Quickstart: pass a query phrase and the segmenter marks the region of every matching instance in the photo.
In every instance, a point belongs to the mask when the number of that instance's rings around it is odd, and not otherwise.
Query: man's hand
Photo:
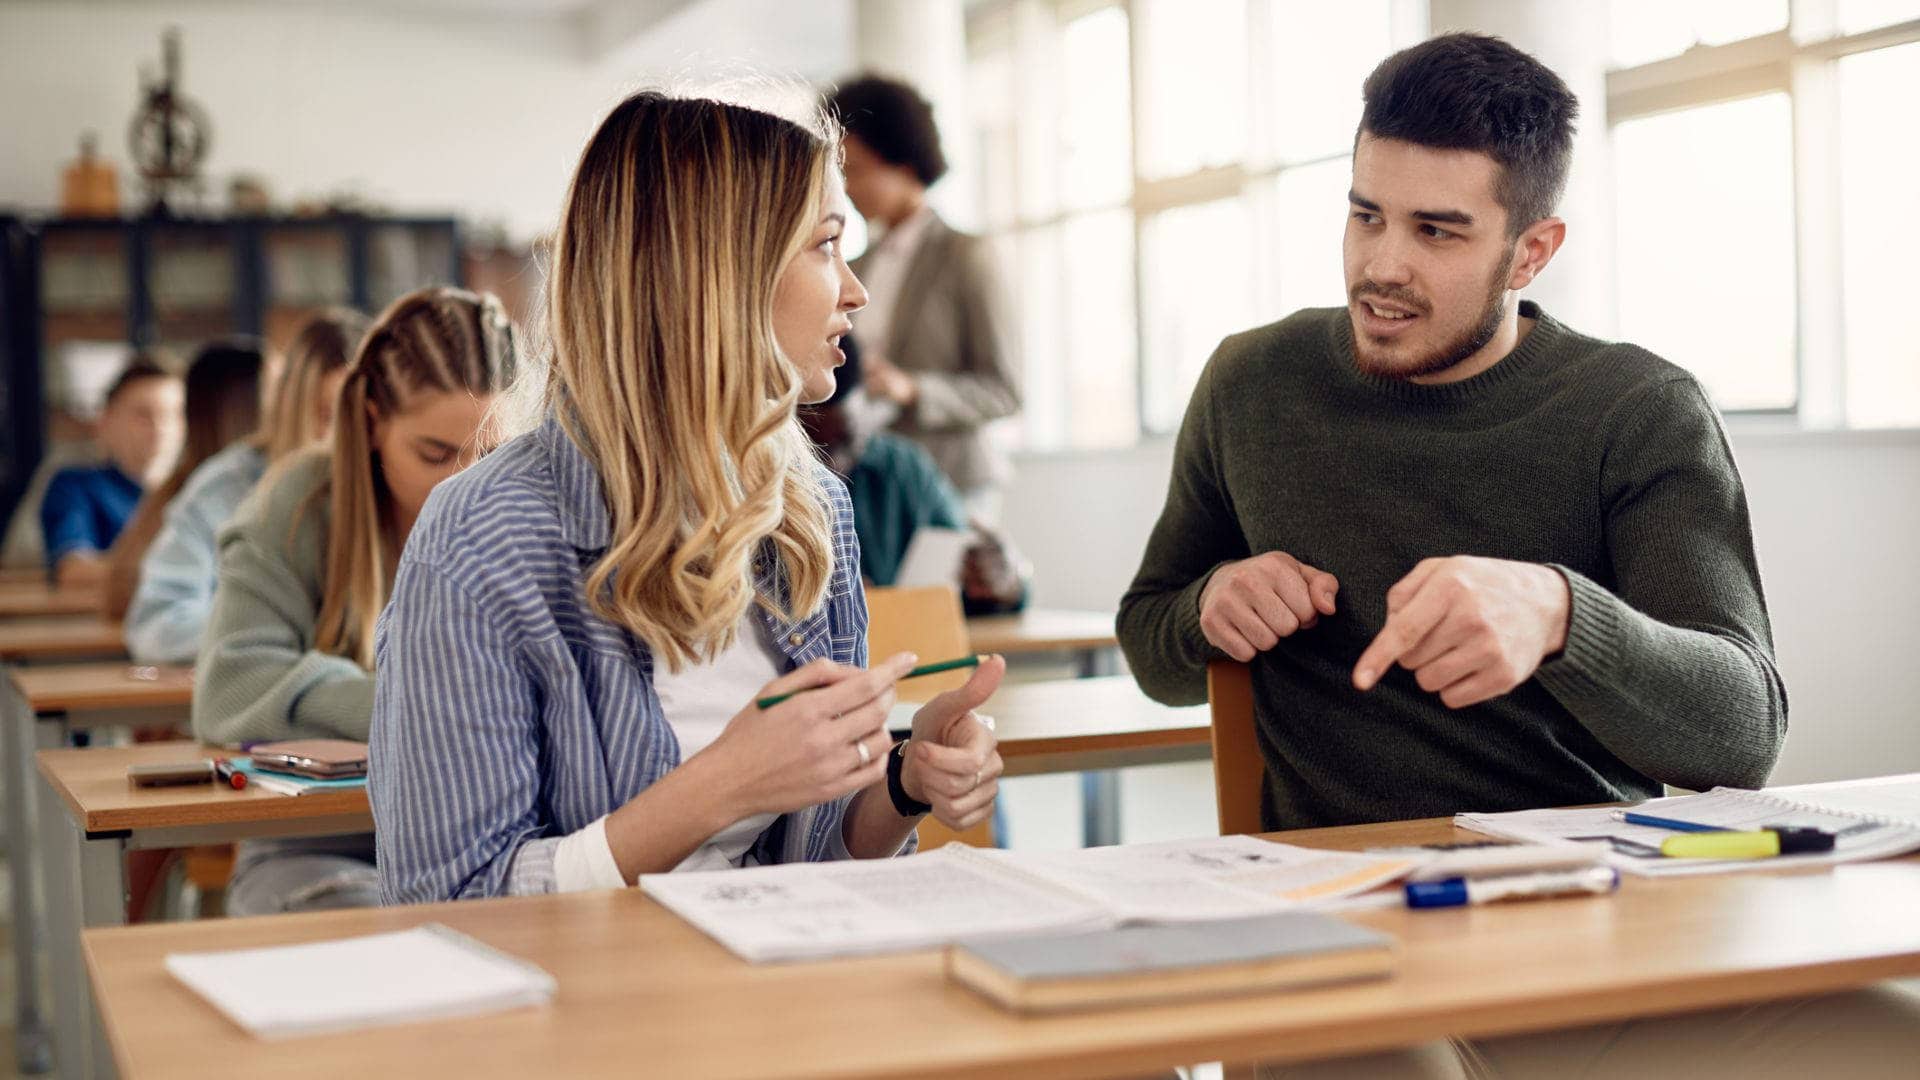
[[[1388,592],[1388,621],[1357,662],[1352,681],[1360,691],[1371,690],[1394,662],[1414,672],[1420,688],[1438,694],[1449,708],[1462,708],[1504,695],[1532,676],[1543,660],[1564,648],[1571,608],[1570,588],[1562,575],[1545,565],[1480,557],[1459,556],[1424,560]]]
[[[1207,640],[1242,664],[1275,646],[1280,639],[1317,624],[1320,615],[1333,615],[1339,583],[1333,575],[1305,564],[1282,552],[1270,552],[1220,566],[1208,581],[1200,599],[1200,626]]]

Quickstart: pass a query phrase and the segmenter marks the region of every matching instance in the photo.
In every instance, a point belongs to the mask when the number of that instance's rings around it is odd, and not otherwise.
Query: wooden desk
[[[4,741],[6,761],[4,784],[12,891],[16,1001],[17,1060],[23,1070],[30,1070],[46,1057],[46,1038],[38,1007],[38,949],[46,936],[40,915],[46,908],[35,903],[36,843],[32,795],[35,785],[33,750],[63,747],[71,730],[114,724],[184,721],[191,699],[192,673],[183,669],[144,669],[157,677],[151,680],[132,678],[133,668],[121,661],[8,669],[0,695],[0,740]],[[39,822],[43,832],[62,814]]]
[[[1121,669],[1114,614],[1106,612],[1032,608],[1015,615],[975,617],[967,620],[970,645],[975,653],[999,653],[1010,660],[1047,654],[1068,654],[1074,658],[1077,676],[1084,678],[1115,675]],[[1084,846],[1104,846],[1119,842],[1120,804],[1119,777],[1108,767],[1091,767],[1082,777],[1083,816],[1082,837]]]
[[[95,613],[101,609],[101,597],[98,589],[59,589],[42,581],[28,582],[0,583],[0,617],[84,614]]]
[[[1110,674],[1115,666],[1109,662],[1118,645],[1115,629],[1115,616],[1111,613],[1049,609],[1031,609],[1014,615],[974,617],[966,621],[971,646],[976,653],[997,653],[1010,658],[1050,653],[1070,653],[1077,657],[1083,675]]]
[[[64,1076],[83,1077],[105,1072],[91,1063],[108,1061],[98,1032],[80,948],[81,928],[124,924],[126,899],[125,854],[132,849],[183,847],[265,837],[340,835],[372,831],[372,816],[364,788],[289,797],[253,787],[240,791],[214,784],[148,789],[132,788],[125,776],[129,765],[175,761],[220,753],[188,741],[118,747],[42,750],[38,755],[41,831],[47,914],[49,969],[55,1004],[55,1057]]]
[[[198,1078],[217,1060],[223,1072],[332,1079],[378,1063],[382,1072],[486,1077],[627,1075],[637,1068],[670,1076],[1075,1077],[1142,1074],[1199,1061],[1300,1060],[1416,1044],[1442,1035],[1489,1036],[1838,990],[1920,972],[1920,863],[1912,859],[1799,874],[1743,874],[1627,883],[1617,896],[1431,912],[1376,910],[1348,916],[1400,938],[1403,955],[1391,979],[1324,988],[1023,1020],[946,981],[936,953],[780,965],[748,966],[635,890],[87,931],[87,959],[118,1067],[127,1080]],[[166,953],[296,943],[406,928],[439,921],[547,969],[560,983],[556,1002],[545,1008],[290,1042],[255,1042],[163,971]],[[1457,835],[1445,820],[1286,834],[1288,842],[1335,847],[1446,840]]]
[[[116,659],[124,656],[125,648],[122,625],[99,614],[83,614],[0,620],[0,661],[13,663],[105,658]]]
[[[1147,699],[1130,675],[1004,685],[980,710],[994,718],[1006,775],[1012,776],[1115,768],[1178,761],[1210,760],[1211,753],[1210,714],[1205,706],[1174,708]]]

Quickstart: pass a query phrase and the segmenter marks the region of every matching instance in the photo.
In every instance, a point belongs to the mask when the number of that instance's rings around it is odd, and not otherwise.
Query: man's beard
[[[1400,363],[1377,360],[1364,353],[1359,328],[1354,328],[1353,354],[1356,367],[1363,373],[1377,377],[1406,380],[1439,374],[1460,364],[1484,348],[1497,333],[1505,314],[1505,283],[1509,278],[1515,256],[1510,250],[1489,279],[1486,301],[1478,319],[1450,341],[1422,357]],[[1428,318],[1432,318],[1431,307],[1409,291],[1398,287],[1387,287],[1364,279],[1350,290],[1350,300],[1357,302],[1367,295],[1417,307]]]

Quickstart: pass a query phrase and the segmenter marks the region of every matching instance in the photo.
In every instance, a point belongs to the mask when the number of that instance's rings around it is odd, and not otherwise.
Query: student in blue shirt
[[[46,563],[56,583],[63,586],[96,586],[106,578],[105,556],[138,505],[150,477],[169,468],[180,441],[184,393],[180,380],[149,359],[135,359],[110,386],[97,425],[97,439],[108,460],[99,465],[64,468],[52,478],[40,507]]]
[[[124,619],[139,581],[142,560],[162,526],[169,506],[186,486],[189,478],[205,463],[233,447],[245,447],[254,441],[261,424],[261,404],[269,366],[260,343],[250,338],[211,342],[200,349],[187,371],[185,382],[186,436],[176,462],[164,480],[146,494],[109,551],[102,610],[112,619]]]
[[[115,581],[110,581],[106,606],[110,615],[123,618],[128,652],[138,663],[189,664],[197,657],[211,611],[218,574],[217,534],[273,463],[328,437],[334,405],[348,363],[369,325],[365,315],[349,309],[330,309],[311,318],[293,338],[258,430],[209,454],[193,451],[196,438],[213,447],[223,439],[206,439],[203,422],[190,431],[189,450],[171,480],[148,499],[115,548]],[[132,561],[131,571],[121,571],[122,550],[144,531],[152,541],[124,554]],[[200,392],[189,377],[189,408]]]
[[[831,394],[842,339],[867,296],[838,250],[846,213],[833,136],[754,109],[641,92],[618,104],[589,142],[573,179],[553,247],[549,301],[552,366],[544,389],[531,388],[530,430],[433,492],[408,541],[377,643],[370,782],[383,898],[389,903],[628,886],[642,873],[787,861],[885,857],[909,849],[923,813],[964,829],[991,813],[1001,765],[991,730],[970,712],[998,686],[1005,661],[990,657],[967,684],[918,709],[911,740],[894,747],[885,726],[896,682],[917,659],[904,653],[866,669],[866,612],[846,488],[815,460],[795,418],[795,405]],[[785,691],[795,695],[764,709],[755,701]]]

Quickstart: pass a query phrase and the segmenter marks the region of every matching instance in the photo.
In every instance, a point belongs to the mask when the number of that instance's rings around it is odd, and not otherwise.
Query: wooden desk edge
[[[252,797],[189,803],[165,807],[126,807],[89,811],[63,777],[48,767],[48,753],[69,753],[65,750],[35,752],[36,766],[43,781],[59,795],[68,809],[69,817],[86,835],[206,826],[237,825],[318,818],[337,818],[370,814],[370,803],[365,788],[318,792],[296,796]]]

